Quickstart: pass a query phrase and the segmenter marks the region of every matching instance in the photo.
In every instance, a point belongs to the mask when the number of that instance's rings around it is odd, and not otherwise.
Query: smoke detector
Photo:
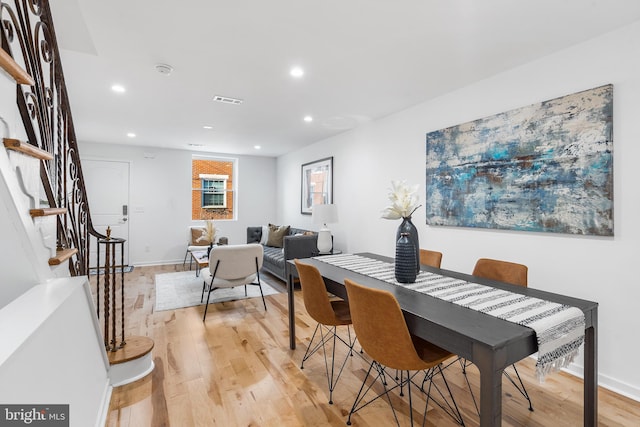
[[[156,71],[163,75],[168,76],[172,73],[173,69],[174,68],[167,64],[157,64],[155,67]]]

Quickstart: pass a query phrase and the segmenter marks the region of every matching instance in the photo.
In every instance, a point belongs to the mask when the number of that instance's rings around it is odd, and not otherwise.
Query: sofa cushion
[[[211,241],[206,238],[206,237],[199,240],[198,240],[203,234],[204,228],[191,228],[191,239],[190,246],[207,246],[211,244]]]
[[[270,224],[269,235],[267,241],[267,246],[279,248],[283,248],[283,240],[285,236],[289,234],[290,226],[278,226]]]
[[[266,245],[268,241],[268,239],[270,228],[269,226],[263,225],[262,227],[261,225],[262,231],[260,241],[259,243],[263,245]]]
[[[264,263],[270,264],[276,266],[280,269],[284,270],[285,262],[283,250],[279,248],[268,246],[264,246],[264,253],[263,257]]]

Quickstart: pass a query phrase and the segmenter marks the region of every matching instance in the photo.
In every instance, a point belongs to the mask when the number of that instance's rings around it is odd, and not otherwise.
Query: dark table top
[[[300,261],[316,266],[327,282],[328,290],[342,298],[347,298],[343,279],[348,278],[358,283],[375,288],[387,290],[393,293],[405,313],[405,318],[411,332],[464,358],[473,361],[479,349],[492,352],[504,351],[504,357],[499,364],[505,367],[537,351],[537,344],[534,331],[529,328],[403,287],[389,283],[316,260],[311,257]],[[585,313],[586,328],[593,325],[592,313],[597,309],[598,303],[534,289],[516,286],[448,270],[422,266],[423,270],[507,290],[557,303],[565,304],[579,308]],[[360,255],[393,263],[393,258],[367,253],[360,253]]]

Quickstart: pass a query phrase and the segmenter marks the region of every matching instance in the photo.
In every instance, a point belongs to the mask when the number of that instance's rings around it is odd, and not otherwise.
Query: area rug
[[[196,277],[194,271],[185,271],[172,273],[156,274],[155,278],[156,300],[155,311],[169,310],[186,307],[201,305],[201,300],[203,280],[201,277]],[[211,294],[210,303],[215,303],[249,298],[260,297],[260,290],[258,286],[247,286],[247,296],[245,296],[245,290],[243,286],[232,288],[215,289]],[[262,289],[265,296],[280,293],[271,287],[262,280]],[[206,292],[203,300],[206,302]]]

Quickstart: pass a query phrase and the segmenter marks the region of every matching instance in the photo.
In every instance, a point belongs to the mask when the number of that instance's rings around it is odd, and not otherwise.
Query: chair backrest
[[[340,323],[337,320],[329,299],[325,283],[320,273],[316,267],[311,265],[302,263],[296,258],[294,261],[298,272],[305,308],[311,317],[319,323],[327,325],[336,325]]]
[[[392,369],[413,370],[422,365],[424,361],[417,355],[414,345],[399,304],[391,292],[366,287],[345,278],[345,284],[347,291],[353,325],[357,338],[365,352],[376,361]]]
[[[505,261],[484,258],[480,258],[476,263],[472,275],[520,286],[527,287],[528,283],[528,267],[524,265]]]
[[[422,264],[437,268],[441,268],[442,253],[440,252],[423,249],[420,249],[420,264]]]
[[[221,279],[230,280],[244,278],[256,273],[262,266],[263,262],[263,247],[259,244],[244,244],[240,245],[227,245],[214,247],[209,256],[209,266],[211,274],[215,273],[215,277]],[[258,266],[256,268],[256,258],[258,262]]]

